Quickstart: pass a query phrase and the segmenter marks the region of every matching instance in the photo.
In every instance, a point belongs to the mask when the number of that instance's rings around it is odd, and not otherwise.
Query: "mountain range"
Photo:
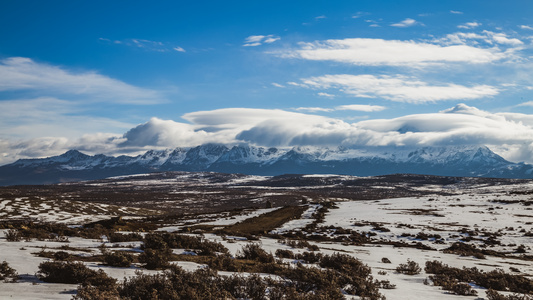
[[[208,144],[195,147],[160,150],[151,150],[139,156],[125,156],[87,155],[73,149],[61,155],[42,159],[21,159],[13,163],[0,167],[0,185],[45,184],[97,179],[115,176],[168,171],[190,171],[194,172],[205,171],[259,175],[305,174],[340,174],[360,176],[370,176],[400,173],[466,177],[533,178],[533,165],[509,162],[486,147],[453,146],[449,147],[426,147],[414,149],[400,148],[319,148],[313,147],[269,148],[246,145],[229,146],[218,144]]]

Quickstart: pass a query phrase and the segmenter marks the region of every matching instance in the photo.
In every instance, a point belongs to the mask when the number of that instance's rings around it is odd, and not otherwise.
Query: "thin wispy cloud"
[[[319,92],[317,95],[322,97],[333,98],[335,97],[335,95],[328,93],[323,92]]]
[[[314,112],[331,112],[335,110],[331,108],[330,108],[312,107],[301,107],[294,109],[297,111]]]
[[[336,39],[320,41],[299,43],[299,48],[285,51],[278,53],[281,57],[321,61],[332,61],[360,65],[378,66],[382,65],[416,67],[420,67],[442,63],[470,63],[477,64],[494,62],[509,57],[510,54],[498,48],[490,47],[481,47],[473,45],[444,45],[436,43],[362,38],[351,38],[347,39]]]
[[[402,28],[409,27],[419,24],[416,20],[409,18],[406,19],[400,22],[392,24],[389,26],[396,27]]]
[[[462,14],[464,13],[460,11],[450,10],[450,13],[455,14]]]
[[[490,31],[485,30],[480,33],[464,32],[457,32],[452,34],[448,34],[443,38],[436,40],[435,41],[441,44],[446,45],[456,45],[460,44],[465,45],[476,44],[478,45],[482,42],[490,46],[490,45],[499,44],[514,47],[519,46],[524,44],[520,39],[510,37],[506,34],[501,32],[498,33]],[[518,51],[520,48],[517,48]]]
[[[259,46],[265,44],[269,44],[277,41],[281,39],[280,37],[273,35],[253,35],[248,37],[247,37],[244,42],[243,46],[248,47],[252,47]]]
[[[481,23],[475,22],[467,22],[467,23],[459,25],[456,27],[463,29],[470,29],[478,27],[482,25]]]
[[[525,25],[520,25],[519,27],[522,29],[529,30],[533,30],[533,26]]]
[[[135,38],[120,40],[113,40],[106,38],[101,38],[98,40],[105,42],[113,44],[122,45],[142,49],[146,51],[161,52],[169,52],[173,51],[182,52],[186,52],[183,47],[164,42],[159,41],[155,41],[144,39],[139,39]]]
[[[98,73],[93,71],[79,72],[74,72],[52,65],[36,62],[31,59],[22,57],[12,57],[6,59],[0,60],[0,92],[14,91],[30,93],[37,93],[41,96],[67,96],[71,99],[81,99],[92,102],[105,101],[116,103],[145,105],[160,103],[166,101],[159,92],[149,89],[140,88]]]
[[[468,87],[463,85],[454,84],[432,85],[414,78],[403,76],[386,76],[364,75],[355,75],[343,74],[341,75],[327,75],[302,79],[301,87],[316,89],[334,89],[352,96],[364,98],[383,98],[391,101],[411,103],[423,103],[450,100],[473,99],[477,99],[496,95],[500,92],[498,88],[487,85],[476,85]]]
[[[371,112],[375,112],[382,111],[386,109],[387,108],[383,106],[373,105],[365,105],[357,104],[353,104],[351,105],[343,105],[335,107],[336,110],[349,110],[354,111]]]

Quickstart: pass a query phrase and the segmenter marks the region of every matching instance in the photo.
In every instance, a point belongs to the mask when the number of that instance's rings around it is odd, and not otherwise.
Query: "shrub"
[[[0,280],[4,280],[6,282],[15,282],[20,278],[15,270],[16,269],[11,268],[7,262],[3,261],[0,265]]]
[[[22,239],[22,235],[20,233],[17,229],[10,229],[5,232],[5,237],[7,241],[12,242],[17,242],[21,240]]]
[[[486,292],[487,300],[533,300],[533,296],[531,295],[527,295],[513,294],[505,296],[492,289],[490,289]]]
[[[296,259],[301,260],[307,263],[316,263],[320,261],[323,257],[322,253],[318,252],[304,252],[300,254],[296,254],[295,257]]]
[[[381,280],[383,281],[378,281],[379,288],[386,289],[395,289],[396,287],[396,285],[391,283],[387,280]]]
[[[94,286],[111,287],[116,284],[116,280],[110,277],[102,270],[96,271],[90,269],[80,262],[63,262],[51,261],[49,262],[42,262],[39,266],[39,270],[36,277],[43,281],[53,283],[60,283],[75,284],[80,283],[89,284]]]
[[[465,268],[461,269],[450,267],[438,261],[427,261],[425,271],[436,275],[430,277],[433,281],[435,285],[450,286],[455,282],[473,282],[486,288],[504,291],[508,291],[527,294],[533,292],[533,281],[523,276],[508,274],[500,269],[496,269],[489,272],[485,272],[477,269],[478,268]]]
[[[419,265],[419,264],[413,261],[409,260],[408,260],[406,264],[401,264],[397,266],[396,270],[399,274],[400,273],[408,275],[415,275],[420,274],[421,270],[422,270]]]
[[[146,248],[158,249],[171,248],[178,248],[199,250],[199,255],[212,255],[217,252],[228,253],[228,249],[221,244],[221,243],[209,241],[201,238],[201,237],[177,234],[173,233],[150,233],[145,235],[143,242],[144,242],[143,247]]]
[[[133,261],[134,259],[133,255],[122,251],[110,252],[105,251],[103,259],[105,264],[110,266],[117,267],[129,267]]]
[[[451,291],[455,294],[465,296],[475,296],[478,294],[477,293],[469,284],[465,283],[456,283],[452,286]]]
[[[53,259],[57,261],[63,261],[71,259],[72,255],[65,251],[58,251],[53,254]],[[44,248],[43,251],[44,253]]]
[[[143,263],[145,268],[153,270],[157,269],[161,269],[165,268],[169,266],[169,261],[171,257],[172,253],[171,249],[167,248],[160,249],[156,249],[146,248],[144,252],[140,254],[138,258],[139,262]]]
[[[261,245],[254,243],[249,243],[251,244],[244,245],[237,255],[238,258],[244,259],[255,260],[264,263],[271,263],[275,261],[273,255],[268,253],[259,246]]]
[[[275,253],[276,256],[280,258],[285,258],[294,259],[295,256],[293,252],[289,250],[281,249],[277,249]]]
[[[125,234],[116,232],[112,232],[107,235],[109,242],[113,243],[126,242],[137,241],[141,241],[143,240],[143,236],[141,234],[137,233],[133,233]]]
[[[389,259],[385,257],[384,256],[381,260],[382,263],[385,263],[390,264],[391,263],[390,259]]]

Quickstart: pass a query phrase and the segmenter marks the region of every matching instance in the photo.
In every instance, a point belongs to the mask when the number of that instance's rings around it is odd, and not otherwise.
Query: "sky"
[[[76,149],[89,154],[136,155],[147,150],[197,146],[205,143],[248,144],[270,147],[318,146],[323,147],[412,147],[459,145],[471,146],[484,145],[511,161],[533,163],[533,1],[379,1],[60,1],[0,0],[0,165],[22,158],[45,157]]]

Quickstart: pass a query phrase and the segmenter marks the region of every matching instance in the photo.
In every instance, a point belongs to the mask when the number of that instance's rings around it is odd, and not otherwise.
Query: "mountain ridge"
[[[384,175],[398,173],[408,173],[429,175],[471,177],[533,178],[533,165],[509,162],[485,146],[460,146],[405,148],[370,147],[362,148],[295,147],[289,148],[262,147],[247,145],[228,146],[221,144],[206,144],[194,147],[159,150],[150,150],[139,156],[108,156],[101,154],[91,156],[76,150],[70,150],[60,155],[41,159],[21,159],[11,164],[0,166],[0,185],[43,184],[96,179],[101,179],[106,177],[165,171],[209,171],[227,173],[240,173],[254,175],[310,174],[336,174],[362,176]]]

